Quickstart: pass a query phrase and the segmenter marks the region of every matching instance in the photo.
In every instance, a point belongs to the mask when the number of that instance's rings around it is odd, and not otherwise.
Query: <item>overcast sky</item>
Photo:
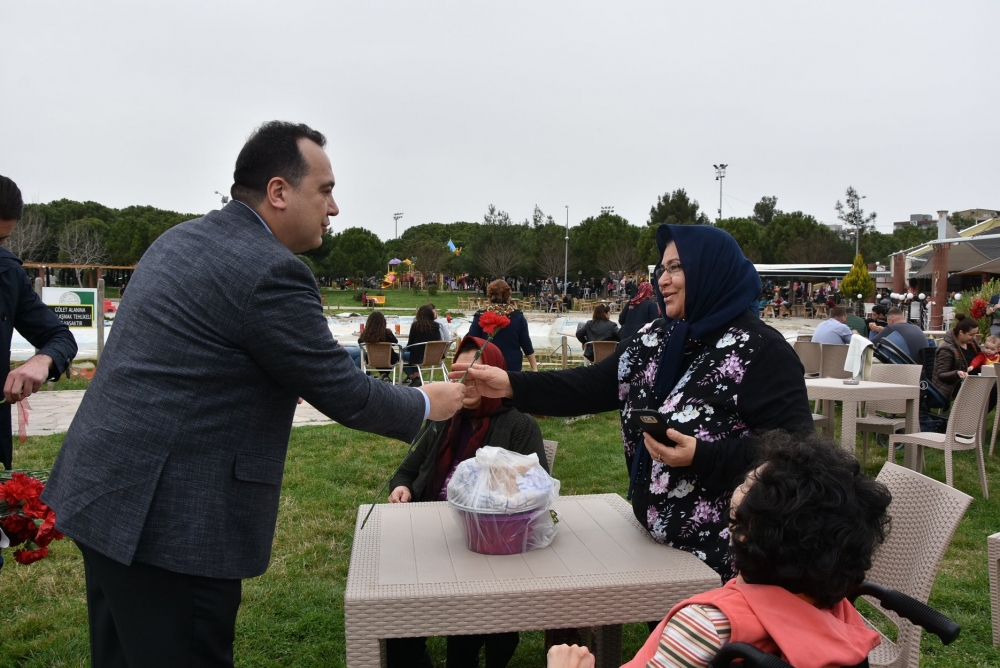
[[[359,225],[391,239],[394,212],[404,212],[399,229],[427,222],[480,221],[490,202],[522,221],[537,205],[560,222],[573,224],[609,205],[634,224],[643,225],[658,195],[683,187],[714,220],[720,199],[713,163],[725,162],[723,216],[747,216],[761,196],[776,195],[782,210],[802,210],[825,222],[835,222],[834,204],[849,184],[857,188],[884,231],[910,214],[1000,205],[998,186],[1000,85],[997,42],[1000,2],[616,2],[599,1],[401,2],[290,1],[52,2],[0,1],[0,173],[17,180],[27,201],[92,200],[111,206],[147,205],[199,214],[220,205],[214,190],[228,192],[236,155],[251,128],[270,118],[305,122],[327,135],[341,213],[333,229]]]

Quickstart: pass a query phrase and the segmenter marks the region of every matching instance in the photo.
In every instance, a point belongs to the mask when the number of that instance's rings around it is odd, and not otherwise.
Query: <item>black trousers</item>
[[[127,566],[111,559],[88,547],[78,544],[84,558],[92,664],[94,668],[232,667],[236,616],[241,600],[241,581],[185,575],[150,565],[137,563]]]
[[[479,668],[480,648],[485,647],[486,668],[505,668],[513,656],[519,643],[519,632],[508,632],[507,633],[451,636],[447,638],[446,668]],[[388,668],[431,668],[432,664],[426,650],[426,638],[425,637],[386,639],[387,663]]]

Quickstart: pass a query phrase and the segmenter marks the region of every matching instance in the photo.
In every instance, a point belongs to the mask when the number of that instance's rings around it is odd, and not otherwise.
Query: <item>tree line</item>
[[[382,276],[391,258],[409,259],[424,276],[437,275],[496,277],[562,278],[565,266],[565,228],[536,206],[531,217],[518,222],[491,203],[480,222],[426,223],[407,228],[398,239],[383,241],[367,229],[356,227],[325,235],[321,246],[300,256],[320,279]],[[115,209],[93,202],[77,202],[65,199],[43,204],[30,204],[7,245],[25,261],[118,265],[135,265],[151,243],[171,226],[198,216],[144,206]],[[920,244],[934,237],[934,232],[909,226],[886,235],[873,229],[874,214],[863,215],[856,192],[848,188],[847,204],[838,209],[849,231],[839,234],[807,213],[780,211],[776,196],[764,197],[756,204],[751,217],[723,219],[716,224],[733,235],[751,261],[769,263],[850,263],[854,257],[855,231],[859,229],[861,254],[870,260],[887,261],[889,253]],[[569,228],[569,280],[617,278],[658,262],[654,231],[661,224],[713,224],[682,187],[658,197],[643,225],[636,225],[609,210],[587,218]],[[450,240],[456,248],[455,253],[447,246]]]

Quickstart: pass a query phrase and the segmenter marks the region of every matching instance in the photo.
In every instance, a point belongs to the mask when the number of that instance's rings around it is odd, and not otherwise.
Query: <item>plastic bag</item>
[[[448,501],[464,531],[469,549],[484,554],[516,554],[549,545],[554,538],[559,518],[552,507],[558,496],[560,483],[549,475],[540,464],[536,454],[523,455],[492,446],[484,446],[478,450],[475,457],[460,463],[449,481],[447,492]]]

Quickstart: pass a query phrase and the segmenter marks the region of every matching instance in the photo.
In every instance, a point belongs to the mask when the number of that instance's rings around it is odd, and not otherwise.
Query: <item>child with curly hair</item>
[[[749,643],[799,668],[828,668],[860,664],[879,643],[879,635],[868,628],[847,597],[862,583],[876,547],[884,541],[889,522],[887,509],[892,497],[884,485],[863,475],[858,461],[834,443],[817,437],[797,438],[777,431],[763,437],[760,461],[732,496],[730,530],[731,550],[739,575],[721,588],[697,595],[675,606],[653,632],[638,654],[622,668],[705,668],[722,645],[732,642]],[[585,648],[561,646],[550,649],[548,667],[593,666],[593,658]]]

